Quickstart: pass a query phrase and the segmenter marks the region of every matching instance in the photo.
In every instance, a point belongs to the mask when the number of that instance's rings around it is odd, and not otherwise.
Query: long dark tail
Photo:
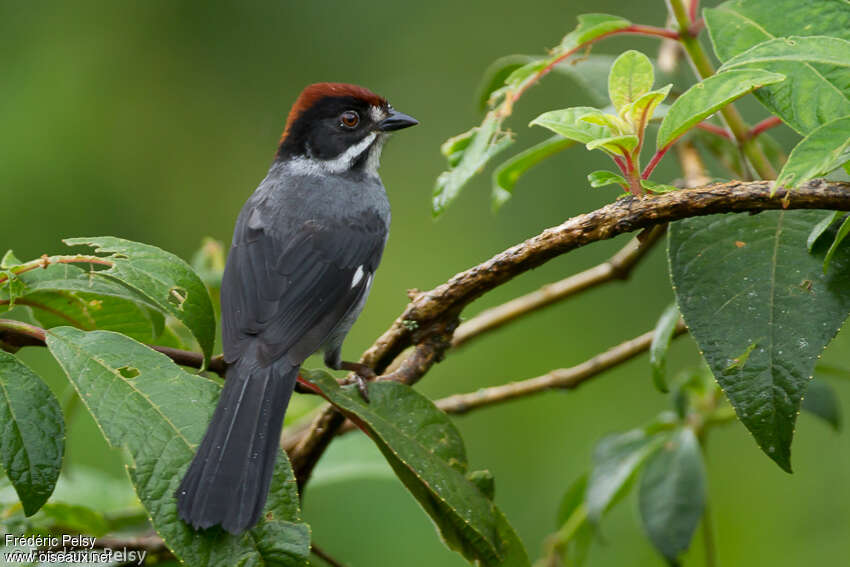
[[[276,458],[283,419],[298,373],[298,367],[282,361],[261,369],[254,357],[247,354],[228,369],[220,399],[202,442],[176,493],[178,512],[181,518],[197,530],[220,524],[227,532],[238,534],[253,526],[259,519],[266,501]]]

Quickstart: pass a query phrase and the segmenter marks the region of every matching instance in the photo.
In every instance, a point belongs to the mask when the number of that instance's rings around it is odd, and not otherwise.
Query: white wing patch
[[[358,283],[363,279],[364,273],[363,265],[359,265],[352,279],[351,286],[349,287],[353,288],[356,287]]]

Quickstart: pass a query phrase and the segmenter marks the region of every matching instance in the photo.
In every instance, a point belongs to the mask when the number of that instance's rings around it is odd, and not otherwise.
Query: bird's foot
[[[340,366],[340,369],[346,370],[354,372],[353,381],[357,386],[358,391],[363,399],[366,403],[370,403],[367,386],[367,381],[373,381],[376,377],[375,372],[368,366],[361,363],[347,362],[343,361]],[[345,383],[351,383],[352,379],[348,379]]]

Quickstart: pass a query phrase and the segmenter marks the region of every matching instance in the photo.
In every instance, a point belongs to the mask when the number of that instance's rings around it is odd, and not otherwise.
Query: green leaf
[[[850,40],[850,10],[844,1],[800,2],[796,0],[732,0],[712,9],[704,10],[705,19],[716,54],[723,63],[765,42],[791,36],[822,36]],[[850,67],[805,61],[786,60],[782,61],[763,61],[758,63],[759,69],[780,73],[787,77],[784,82],[768,86],[754,93],[757,99],[792,128],[805,135],[823,124],[840,117],[850,115]]]
[[[472,471],[466,474],[466,478],[478,488],[488,499],[492,501],[495,495],[495,480],[493,474],[488,470],[479,470],[477,471]]]
[[[65,436],[62,412],[56,397],[42,379],[13,355],[0,350],[0,464],[11,482],[21,502],[26,515],[31,516],[43,506],[53,491],[61,470]]]
[[[492,178],[493,187],[492,192],[492,201],[494,210],[500,208],[512,195],[515,186],[520,177],[532,167],[546,159],[574,145],[575,142],[556,135],[515,155],[495,169]]]
[[[578,26],[563,38],[560,48],[561,52],[568,51],[599,37],[630,26],[631,22],[621,17],[597,13],[578,15]]]
[[[441,145],[440,150],[442,154],[446,157],[450,167],[455,167],[461,160],[466,149],[474,138],[477,128],[473,128],[468,131],[449,138]]]
[[[568,488],[563,496],[557,513],[556,522],[556,527],[560,527],[569,520],[572,515],[584,504],[588,479],[586,472],[576,479]]]
[[[615,115],[600,112],[583,116],[580,120],[607,127],[611,130],[612,134],[618,135],[631,133],[633,131],[631,126],[626,121]]]
[[[672,381],[670,399],[676,418],[681,421],[686,419],[691,408],[702,403],[708,393],[713,396],[719,393],[719,388],[710,370],[707,365],[703,364],[699,366],[687,368],[679,372]]]
[[[638,136],[629,134],[631,135],[626,135],[614,136],[593,140],[585,144],[588,150],[600,148],[611,154],[623,156],[627,155],[638,145],[639,141]]]
[[[622,113],[624,107],[633,103],[652,89],[654,81],[654,71],[652,63],[647,56],[637,50],[629,50],[620,55],[614,62],[609,73],[608,86],[610,99],[617,111]]]
[[[669,145],[688,130],[726,105],[746,94],[765,85],[776,83],[784,79],[783,75],[757,70],[734,70],[712,76],[692,86],[672,104],[659,129],[657,137],[657,148],[659,149]]]
[[[846,213],[843,211],[834,211],[836,212],[831,212],[815,225],[807,238],[807,249],[811,252],[816,242],[830,227],[833,224],[843,217]]]
[[[820,418],[832,426],[835,431],[841,430],[841,411],[839,399],[833,387],[827,382],[814,377],[809,383],[802,403],[801,408],[815,416]]]
[[[459,194],[468,181],[482,169],[490,159],[505,149],[513,141],[508,133],[501,131],[502,120],[494,111],[487,115],[481,125],[458,137],[450,139],[451,145],[443,145],[443,153],[449,158],[449,169],[439,175],[433,191],[432,202],[432,213],[436,217],[443,213]]]
[[[540,58],[539,59],[533,60],[515,69],[509,74],[505,80],[505,84],[515,89],[520,87],[534,75],[546,67],[550,59]]]
[[[609,435],[598,442],[593,452],[592,465],[587,487],[586,498],[588,517],[595,523],[601,519],[602,515],[626,494],[636,473],[648,457],[660,448],[664,437],[657,435],[649,435],[641,428],[621,434]]]
[[[846,116],[827,123],[813,130],[795,146],[775,182],[774,186],[779,187],[783,186],[791,189],[815,177],[822,176],[839,167],[844,163],[850,160],[850,116]]]
[[[666,99],[673,85],[669,84],[659,89],[650,91],[642,95],[635,101],[625,106],[622,110],[622,114],[634,125],[636,130],[642,131],[652,118],[657,108],[662,101]]]
[[[477,98],[479,110],[483,111],[486,110],[494,93],[504,86],[507,78],[516,70],[523,66],[541,59],[542,58],[525,55],[514,54],[501,57],[490,64],[485,71],[478,89]]]
[[[825,256],[823,264],[823,270],[825,274],[833,257],[839,248],[842,242],[850,231],[850,216],[848,216],[840,226]]]
[[[842,67],[850,67],[850,41],[828,36],[792,36],[784,38],[778,38],[758,44],[726,61],[718,71],[722,72],[734,67],[745,66],[754,66],[759,67],[764,63],[780,61],[787,61],[817,63]]]
[[[116,331],[146,342],[154,340],[163,330],[164,320],[162,314],[152,308],[128,288],[107,278],[93,277],[94,272],[69,264],[53,264],[44,269],[33,270],[17,275],[16,280],[22,286],[15,290],[0,286],[0,304],[8,301],[11,309],[13,296],[16,303],[29,307],[33,312],[33,317],[45,328],[68,325],[87,330],[99,329]]]
[[[666,376],[666,357],[672,338],[675,328],[680,316],[677,305],[674,302],[663,311],[655,327],[653,338],[650,348],[650,363],[652,370],[653,383],[658,390],[665,393],[669,391]]]
[[[149,305],[180,320],[195,336],[207,360],[211,357],[215,339],[215,318],[210,298],[205,286],[188,264],[177,256],[153,246],[113,237],[66,238],[63,242],[70,246],[83,245],[94,247],[96,253],[105,255],[113,264],[109,269],[94,271],[95,277],[103,277],[119,282],[135,292]]]
[[[559,531],[556,535],[561,548],[561,556],[567,565],[579,567],[585,563],[594,535],[594,528],[587,520],[587,510],[585,504],[585,499],[588,475],[583,473],[568,489],[561,501],[558,512],[557,523]]]
[[[661,184],[648,180],[641,180],[640,183],[641,187],[653,193],[657,193],[657,194],[670,192],[679,190],[679,188],[671,185]]]
[[[587,107],[575,107],[565,109],[550,111],[542,114],[532,121],[528,126],[542,126],[566,138],[585,144],[598,139],[608,138],[612,136],[612,132],[609,127],[591,123],[582,119],[590,115],[598,115],[602,114],[598,109]]]
[[[11,249],[5,253],[3,257],[0,261],[0,269],[7,270],[17,266],[21,264],[21,261],[16,257]]]
[[[239,564],[287,566],[307,565],[309,550],[309,527],[301,521],[295,482],[287,458],[280,452],[262,521],[246,533],[234,536],[217,529],[198,532],[178,519],[174,494],[213,413],[221,387],[213,380],[183,371],[168,358],[131,339],[115,333],[103,331],[85,332],[69,327],[61,327],[48,331],[47,343],[111,446],[126,448],[132,461],[128,471],[139,498],[150,514],[155,529],[171,550],[187,564],[195,566],[230,566]],[[128,369],[138,372],[130,379]]]
[[[587,176],[588,181],[592,187],[596,188],[618,183],[624,190],[628,190],[628,182],[621,175],[608,171],[602,170],[598,170],[591,173]]]
[[[436,524],[446,545],[460,553],[470,561],[480,561],[483,566],[530,566],[521,542],[500,511],[465,475],[468,466],[462,440],[454,425],[432,402],[408,386],[392,381],[373,382],[368,385],[370,402],[366,404],[354,387],[340,387],[336,380],[324,371],[302,369],[301,376],[315,385],[334,406],[363,429],[376,444],[399,478]]]
[[[807,252],[806,243],[811,227],[823,214],[819,211],[766,211],[756,215],[720,215],[687,219],[672,224],[668,245],[671,276],[682,315],[719,384],[734,407],[739,418],[750,431],[763,451],[786,471],[790,471],[790,449],[796,417],[808,382],[819,356],[850,313],[850,288],[846,284],[850,263],[850,250],[843,246],[833,257],[831,274],[823,274],[822,265],[825,248],[822,242],[817,243],[812,254]]]
[[[675,561],[681,553],[687,550],[704,511],[706,492],[705,470],[697,440],[691,428],[680,428],[670,439],[661,450],[655,453],[646,464],[640,482],[638,496],[641,519],[650,540],[659,552],[670,561]]]

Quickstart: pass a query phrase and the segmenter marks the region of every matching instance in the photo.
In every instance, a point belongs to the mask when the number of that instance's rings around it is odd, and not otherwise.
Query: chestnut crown
[[[380,148],[380,134],[414,125],[419,122],[409,116],[395,111],[384,98],[363,87],[340,83],[318,83],[307,86],[301,93],[290,111],[276,156],[279,160],[300,157],[325,161],[337,159],[355,150],[350,166],[355,167],[360,157],[368,155],[373,146]]]

